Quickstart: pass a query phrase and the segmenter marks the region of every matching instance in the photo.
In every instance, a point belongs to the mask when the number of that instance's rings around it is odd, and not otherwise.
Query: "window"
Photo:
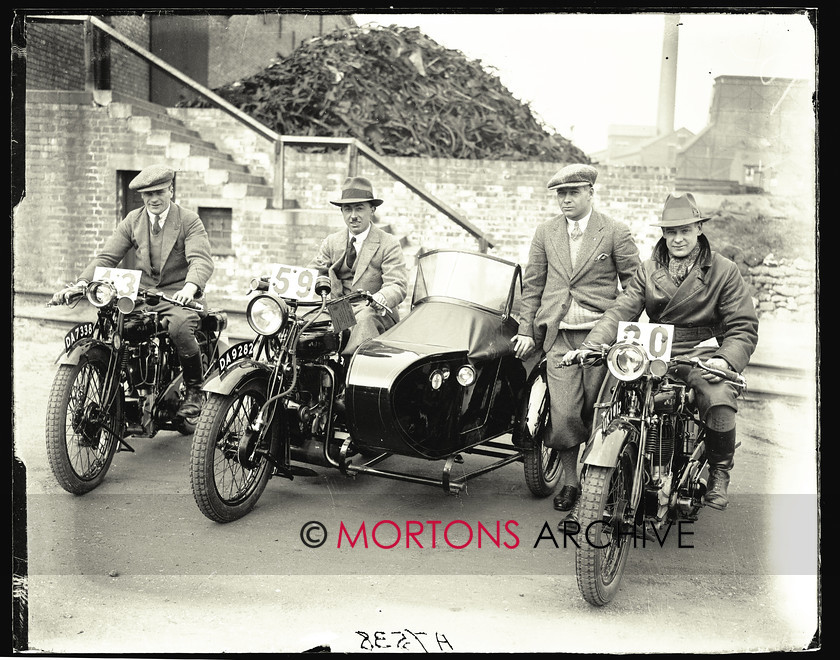
[[[198,212],[203,222],[208,234],[213,254],[220,255],[234,255],[232,243],[232,210],[228,208],[199,207]]]

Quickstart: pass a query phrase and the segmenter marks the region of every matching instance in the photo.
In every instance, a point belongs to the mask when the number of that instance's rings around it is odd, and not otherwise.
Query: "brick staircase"
[[[295,208],[295,200],[288,200],[286,205],[294,208],[277,209],[273,205],[274,188],[264,177],[253,173],[248,165],[236,162],[233,156],[220,150],[216,144],[203,138],[200,132],[191,128],[182,120],[169,114],[166,107],[146,101],[114,94],[108,109],[109,117],[126,120],[131,131],[145,137],[145,144],[156,150],[183,175],[190,175],[190,191],[184,186],[179,192],[187,207],[196,207],[189,200],[201,200],[202,205],[232,206],[234,213],[246,211],[259,214],[261,226],[273,227],[290,235],[289,242],[304,240],[311,244],[336,229],[335,208],[319,209]],[[409,272],[409,295],[399,309],[401,316],[408,314],[416,269],[416,258],[422,248],[414,243],[404,234],[399,237],[404,252]],[[379,228],[396,235],[392,224],[383,224]],[[197,190],[193,184],[197,176],[200,182]]]

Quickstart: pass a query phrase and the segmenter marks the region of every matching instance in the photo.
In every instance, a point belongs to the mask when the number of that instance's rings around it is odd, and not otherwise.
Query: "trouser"
[[[546,354],[546,361],[551,413],[551,431],[545,445],[551,448],[562,449],[571,449],[580,445],[588,439],[594,415],[594,405],[597,401],[599,392],[607,372],[606,365],[582,366],[578,365],[560,366],[562,358],[568,351],[579,348],[588,334],[588,330],[561,330]]]
[[[200,348],[195,335],[200,323],[200,318],[196,311],[188,308],[162,300],[157,304],[146,308],[158,313],[181,360],[200,354]]]
[[[387,316],[380,315],[373,307],[363,303],[357,303],[352,306],[356,317],[356,324],[352,327],[348,343],[342,351],[342,355],[348,357],[352,355],[365,340],[377,337],[387,329],[394,325],[394,322]]]

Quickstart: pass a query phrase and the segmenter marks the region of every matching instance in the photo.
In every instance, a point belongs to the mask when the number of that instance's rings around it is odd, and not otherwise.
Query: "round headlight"
[[[110,303],[115,298],[117,294],[116,290],[110,282],[94,282],[89,285],[86,294],[89,301],[94,307],[103,307]]]
[[[433,390],[438,390],[442,385],[444,381],[444,377],[441,370],[435,369],[431,374],[429,380],[431,386]]]
[[[458,370],[456,378],[459,384],[466,387],[470,385],[474,382],[476,374],[474,368],[469,365],[464,365]]]
[[[647,356],[643,348],[635,344],[617,344],[611,348],[607,356],[607,363],[609,371],[619,380],[624,381],[634,380],[643,374],[647,365]]]
[[[288,309],[285,302],[268,295],[261,295],[254,298],[249,302],[246,315],[250,327],[259,334],[266,335],[273,335],[280,331],[288,319]]]

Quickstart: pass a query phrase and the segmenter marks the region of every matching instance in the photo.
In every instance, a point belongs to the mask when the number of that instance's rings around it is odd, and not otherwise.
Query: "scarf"
[[[698,242],[689,254],[684,257],[675,257],[671,256],[669,260],[668,267],[669,275],[677,286],[680,286],[686,278],[693,267],[701,250]]]

